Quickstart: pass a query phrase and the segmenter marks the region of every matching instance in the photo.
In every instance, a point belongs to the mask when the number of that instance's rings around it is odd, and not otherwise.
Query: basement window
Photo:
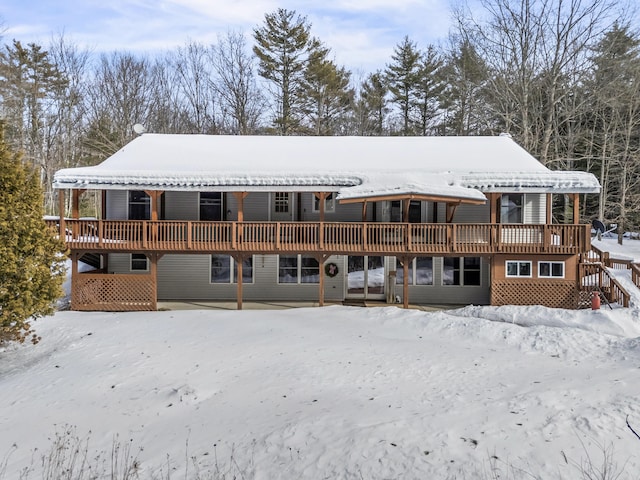
[[[559,262],[545,261],[543,262],[538,262],[538,277],[543,278],[564,278],[564,262]]]
[[[238,277],[238,269],[235,261],[230,255],[211,255],[211,272],[210,279],[211,283],[224,284],[237,283]],[[249,257],[244,260],[242,266],[242,278],[243,284],[249,283],[253,283],[253,257]]]
[[[145,254],[131,254],[130,267],[130,271],[149,271],[148,264],[148,260]]]
[[[505,267],[505,271],[506,277],[515,278],[513,277],[528,278],[532,277],[532,261],[506,261]]]

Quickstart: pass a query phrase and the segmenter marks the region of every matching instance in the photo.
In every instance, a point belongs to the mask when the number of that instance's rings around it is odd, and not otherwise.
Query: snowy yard
[[[51,450],[53,436],[72,426],[79,437],[89,440],[89,452],[110,452],[114,441],[130,442],[141,466],[141,480],[171,473],[171,479],[192,478],[196,471],[229,473],[205,478],[310,479],[373,479],[516,478],[573,479],[587,463],[600,467],[605,450],[624,473],[620,478],[637,478],[640,471],[640,443],[624,421],[640,429],[640,309],[637,304],[628,309],[569,311],[539,307],[472,307],[435,313],[395,308],[332,307],[271,311],[170,311],[135,313],[86,313],[65,311],[35,323],[43,339],[37,346],[9,347],[0,352],[0,479],[14,480],[25,466],[33,469],[28,478],[39,478],[40,458]]]

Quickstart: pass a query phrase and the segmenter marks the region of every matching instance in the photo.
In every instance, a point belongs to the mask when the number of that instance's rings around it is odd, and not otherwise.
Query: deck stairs
[[[624,307],[634,306],[640,308],[640,264],[635,263],[631,260],[625,260],[612,258],[610,252],[603,251],[592,245],[590,252],[582,257],[580,265],[581,293],[579,300],[579,308],[589,308],[592,293],[597,291],[601,299],[602,304],[606,305],[617,304]]]

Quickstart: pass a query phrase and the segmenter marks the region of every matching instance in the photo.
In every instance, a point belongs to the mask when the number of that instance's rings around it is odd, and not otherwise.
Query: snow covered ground
[[[131,442],[143,479],[171,472],[171,479],[194,478],[196,471],[228,473],[204,478],[310,479],[525,478],[581,478],[580,471],[590,465],[600,469],[605,453],[625,478],[637,478],[640,471],[640,441],[625,424],[640,429],[640,304],[628,308],[570,311],[540,307],[470,307],[440,312],[405,311],[399,308],[332,307],[260,311],[185,310],[136,313],[85,313],[64,311],[35,323],[43,341],[35,346],[11,346],[0,352],[0,479],[14,480],[25,467],[33,468],[28,478],[42,478],[38,471],[42,456],[48,456],[55,436],[71,426],[88,444],[88,452],[110,452],[115,441]]]

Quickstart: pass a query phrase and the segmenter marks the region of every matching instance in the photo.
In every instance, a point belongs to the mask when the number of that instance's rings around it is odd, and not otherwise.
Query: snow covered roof
[[[584,172],[561,172],[549,170],[507,136],[483,137],[329,137],[233,136],[145,134],[138,137],[97,166],[58,170],[54,178],[54,188],[193,190],[213,189],[227,191],[338,191],[341,199],[417,194],[455,198],[477,202],[485,199],[482,192],[505,191],[569,193],[597,193],[600,187],[595,176]]]

